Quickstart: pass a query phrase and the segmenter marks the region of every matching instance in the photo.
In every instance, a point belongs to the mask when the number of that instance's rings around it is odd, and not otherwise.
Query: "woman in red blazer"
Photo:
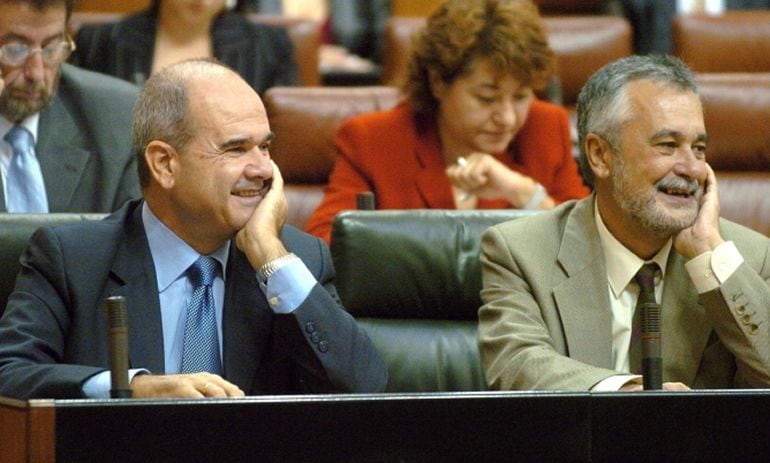
[[[571,150],[572,144],[567,113],[563,107],[537,100],[533,91],[545,87],[553,69],[554,58],[536,8],[531,3],[514,0],[477,1],[449,0],[437,9],[418,36],[403,89],[407,98],[391,110],[360,115],[349,119],[338,130],[335,141],[339,153],[321,204],[309,219],[307,231],[330,241],[332,219],[340,211],[355,208],[357,192],[373,191],[377,209],[441,208],[445,209],[550,208],[564,200],[586,196],[589,190],[583,183]]]

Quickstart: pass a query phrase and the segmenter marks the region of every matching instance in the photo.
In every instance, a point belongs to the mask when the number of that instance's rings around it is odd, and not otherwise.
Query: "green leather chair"
[[[41,227],[85,220],[98,220],[106,216],[106,214],[89,213],[65,213],[31,214],[0,213],[0,315],[2,315],[6,305],[8,297],[13,289],[16,277],[19,271],[19,258],[27,242],[36,229]],[[93,244],[98,247],[98,242]]]
[[[331,248],[337,274],[336,285],[343,304],[367,332],[389,366],[389,392],[474,391],[487,389],[477,347],[477,311],[481,305],[480,295],[481,283],[479,252],[481,234],[491,225],[529,215],[531,211],[509,210],[466,211],[452,210],[383,210],[379,211],[345,211],[336,216],[333,226]]]

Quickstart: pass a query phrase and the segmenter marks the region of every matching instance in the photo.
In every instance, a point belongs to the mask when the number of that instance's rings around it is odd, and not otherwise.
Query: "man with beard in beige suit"
[[[578,390],[642,390],[642,381],[631,341],[635,306],[641,290],[635,275],[646,263],[654,263],[654,299],[660,303],[663,389],[768,387],[770,383],[770,239],[719,217],[718,191],[714,173],[706,161],[707,136],[700,99],[692,73],[677,59],[666,56],[631,56],[605,66],[592,77],[581,92],[578,104],[578,127],[582,170],[596,190],[588,199],[566,203],[552,211],[492,227],[482,238],[483,305],[479,312],[479,346],[488,384],[495,389]]]

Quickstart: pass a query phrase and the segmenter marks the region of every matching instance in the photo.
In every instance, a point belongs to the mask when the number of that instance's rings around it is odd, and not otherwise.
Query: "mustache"
[[[668,190],[677,190],[685,192],[689,194],[696,194],[700,189],[700,183],[694,179],[677,176],[672,176],[670,177],[666,177],[656,182],[655,187],[659,190],[663,189]]]

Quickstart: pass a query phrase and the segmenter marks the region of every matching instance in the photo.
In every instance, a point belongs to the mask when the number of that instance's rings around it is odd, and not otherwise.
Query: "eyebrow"
[[[0,43],[5,43],[14,41],[29,44],[35,41],[27,37],[14,32],[10,32],[0,37]],[[67,37],[66,29],[62,31],[45,38],[40,42],[43,44],[49,43],[54,40],[63,38]]]
[[[673,130],[665,129],[655,133],[651,138],[651,140],[655,140],[661,138],[670,137],[677,138],[681,138],[684,136],[681,132]],[[701,133],[696,137],[695,142],[708,142],[709,136],[705,133]]]
[[[253,137],[244,136],[240,137],[233,138],[225,142],[221,145],[219,147],[221,151],[226,151],[249,143],[253,143]],[[269,132],[263,139],[254,145],[258,145],[263,143],[272,141],[275,137],[274,132]]]

